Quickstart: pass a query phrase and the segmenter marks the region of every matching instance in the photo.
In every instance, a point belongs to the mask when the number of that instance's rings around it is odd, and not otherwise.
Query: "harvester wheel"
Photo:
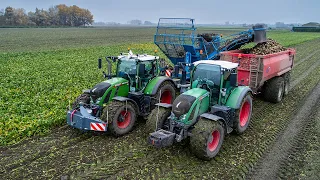
[[[73,103],[72,105],[72,109],[73,109],[77,108],[80,102],[87,104],[90,104],[90,98],[89,94],[84,93],[80,95],[79,95]]]
[[[129,132],[133,129],[136,119],[136,112],[133,104],[129,102],[111,101],[103,110],[103,112],[101,116],[101,119],[106,122],[108,122],[108,131],[112,133],[113,135],[117,136],[121,136],[128,133]]]
[[[281,101],[283,97],[284,93],[284,78],[282,77],[275,77],[266,83],[264,91],[264,98],[268,101],[270,102],[277,103]]]
[[[151,106],[152,110],[154,108],[156,103],[159,103],[159,98],[160,100],[160,102],[163,103],[172,104],[176,96],[176,89],[174,85],[170,82],[166,81],[162,83],[158,89],[155,95],[152,97]]]
[[[250,93],[247,93],[245,97],[243,98],[239,109],[237,110],[236,111],[234,125],[234,129],[237,134],[242,134],[247,128],[250,122],[252,114],[252,97]]]
[[[283,77],[284,79],[284,92],[283,96],[284,96],[288,95],[290,86],[290,80],[291,76],[290,72],[286,72],[288,73],[285,73]]]
[[[155,131],[160,129],[169,130],[169,122],[168,117],[170,116],[171,110],[172,109],[161,107],[157,107],[153,109],[148,117],[147,121],[146,122],[146,131],[147,133],[151,133]]]
[[[209,160],[217,155],[220,149],[224,139],[225,133],[225,131],[222,125],[217,121],[213,121],[202,118],[200,118],[200,119],[193,130],[192,131],[192,135],[190,138],[190,150],[199,158],[205,160]]]

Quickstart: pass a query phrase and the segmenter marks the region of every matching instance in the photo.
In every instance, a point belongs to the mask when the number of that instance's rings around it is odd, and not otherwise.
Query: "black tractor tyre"
[[[159,107],[157,107],[153,109],[149,115],[145,125],[146,129],[146,131],[148,134],[156,131],[160,129],[169,130],[169,122],[168,117],[169,117],[171,113],[171,109],[169,108]]]
[[[283,96],[284,96],[288,95],[290,86],[291,72],[290,71],[288,72],[283,75],[284,81],[284,91]]]
[[[160,102],[171,104],[172,104],[176,97],[176,93],[177,91],[174,84],[170,82],[166,81],[162,83],[157,90],[156,94],[151,98],[151,109],[153,109],[155,108],[155,104],[159,103],[159,98],[160,100]]]
[[[106,107],[104,107],[101,117],[102,121],[108,122],[108,131],[112,133],[115,136],[121,136],[126,134],[133,130],[137,116],[134,104],[130,103],[132,102],[111,101]]]
[[[275,77],[273,78],[267,82],[266,83],[264,91],[264,96],[265,100],[266,100],[273,103],[277,103],[281,101],[283,97],[284,93],[284,81],[283,77]]]
[[[252,101],[252,97],[250,92],[248,92],[244,97],[241,102],[240,108],[236,110],[235,114],[235,118],[233,126],[235,134],[242,134],[248,127],[251,119],[252,113],[252,108],[253,106]]]
[[[86,93],[82,93],[84,94],[79,95],[73,103],[72,105],[72,109],[74,109],[78,107],[80,102],[84,103],[85,104],[90,104],[90,95]]]
[[[202,118],[200,118],[200,119],[193,130],[192,131],[192,135],[190,138],[190,149],[193,154],[197,157],[204,160],[209,160],[216,156],[220,150],[224,139],[225,134],[225,130],[220,122],[216,121],[213,121]]]

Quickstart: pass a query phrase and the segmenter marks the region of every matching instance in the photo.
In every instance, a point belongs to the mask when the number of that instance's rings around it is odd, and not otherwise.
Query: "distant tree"
[[[26,14],[25,10],[21,8],[15,9],[9,6],[4,10],[0,12],[0,25],[17,25],[21,26],[25,25],[44,26],[82,26],[91,25],[93,22],[93,16],[89,10],[81,8],[75,5],[69,7],[64,4],[61,4],[51,7],[47,10],[35,8],[35,12],[29,12]]]
[[[146,21],[145,20],[144,25],[152,25],[152,22],[148,21]]]
[[[134,25],[141,25],[142,23],[142,21],[137,19],[135,20],[133,20],[129,21],[129,24]]]
[[[9,25],[14,25],[14,8],[13,8],[9,6],[7,8],[6,6],[4,17],[5,15],[6,20],[6,24]]]
[[[4,9],[1,9],[0,12],[0,26],[2,26],[6,24],[6,19],[4,15],[5,14]]]
[[[14,18],[14,25],[19,25],[19,26],[23,25],[27,25],[28,23],[28,17],[24,9],[22,8],[17,8],[19,9],[14,9],[13,12],[14,16],[13,20]]]

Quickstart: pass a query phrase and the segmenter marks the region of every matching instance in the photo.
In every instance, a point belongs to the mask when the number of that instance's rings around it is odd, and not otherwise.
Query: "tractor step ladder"
[[[256,58],[258,59],[255,59],[256,63],[250,63],[250,71],[249,82],[249,86],[253,88],[255,91],[258,85],[258,79],[260,68],[260,58]]]

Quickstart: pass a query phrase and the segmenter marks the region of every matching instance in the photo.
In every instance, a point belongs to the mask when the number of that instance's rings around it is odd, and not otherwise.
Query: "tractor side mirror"
[[[233,87],[237,86],[237,74],[235,73],[231,73],[230,78],[230,85]]]
[[[102,67],[102,59],[100,57],[98,60],[98,68],[101,69]]]
[[[139,64],[139,69],[138,76],[140,76],[140,77],[145,75],[145,64]]]

